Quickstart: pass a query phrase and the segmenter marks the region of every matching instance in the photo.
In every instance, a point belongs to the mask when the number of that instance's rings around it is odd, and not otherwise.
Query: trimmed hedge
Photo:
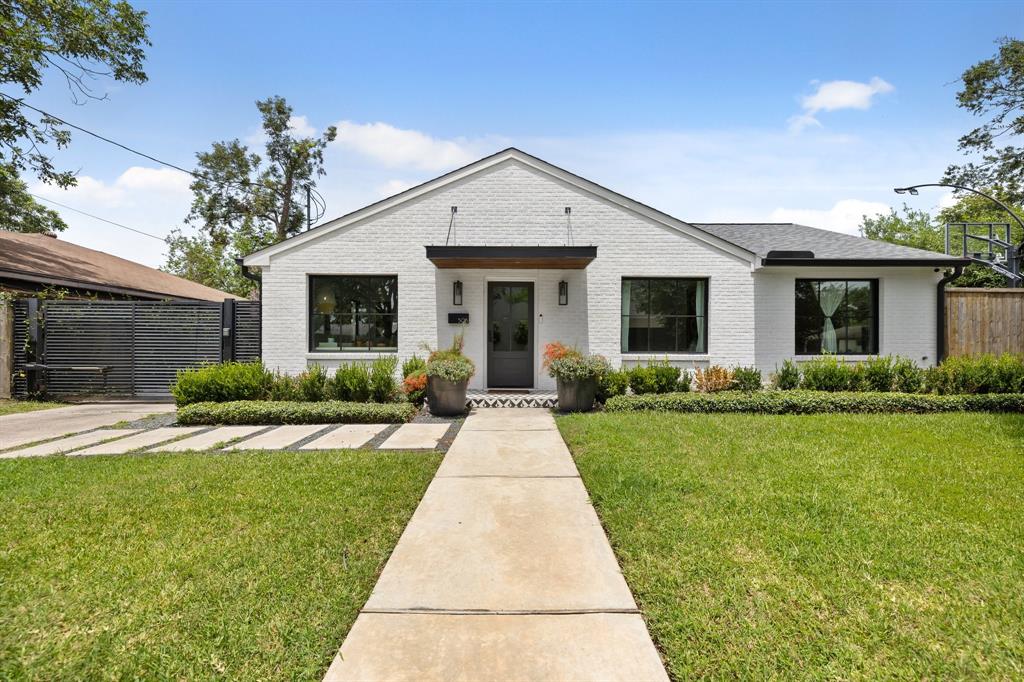
[[[926,413],[975,411],[1024,413],[1024,394],[989,394],[943,395],[892,393],[852,393],[805,391],[797,391],[742,393],[733,391],[710,394],[692,393],[677,393],[613,397],[605,404],[608,412],[648,411],[699,413],[815,414],[820,413]]]
[[[177,422],[183,425],[262,425],[351,423],[366,424],[401,423],[410,421],[418,410],[410,403],[363,403],[336,401],[306,402],[280,401],[234,401],[219,403],[207,402],[191,404],[178,409]]]

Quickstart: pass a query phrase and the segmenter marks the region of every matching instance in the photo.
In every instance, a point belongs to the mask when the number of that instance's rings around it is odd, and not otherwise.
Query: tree
[[[273,228],[275,241],[281,241],[301,230],[306,220],[304,201],[306,188],[315,186],[315,179],[324,175],[323,153],[328,143],[336,139],[336,127],[330,126],[321,137],[293,138],[290,126],[292,110],[282,97],[272,97],[255,103],[263,119],[262,126],[266,139],[265,150],[267,163],[238,140],[215,143],[210,152],[198,154],[197,179],[190,185],[195,197],[186,222],[201,225],[217,243],[226,243],[228,234],[250,223]]]
[[[103,77],[141,85],[147,78],[143,69],[144,47],[149,45],[144,11],[135,10],[128,2],[107,0],[3,0],[0,4],[0,86],[13,86],[27,97],[42,85],[44,72],[51,70],[63,76],[75,103],[107,98],[95,92],[93,83]],[[21,173],[30,172],[43,181],[66,189],[76,183],[73,171],[59,170],[51,157],[52,150],[66,147],[71,141],[70,132],[55,118],[35,112],[12,94],[0,92],[0,181],[3,194],[0,229],[37,231],[66,229],[57,213],[40,205],[28,194],[26,185],[20,178]]]
[[[1024,147],[1006,143],[1016,136],[1024,135],[1024,40],[1004,38],[997,42],[999,47],[997,54],[970,67],[962,75],[962,88],[957,94],[958,106],[988,120],[960,138],[958,148],[967,155],[980,154],[980,160],[960,165],[950,165],[942,181],[974,187],[996,188],[1010,202],[1016,204],[1024,203]]]
[[[863,237],[937,252],[945,252],[945,225],[949,223],[1011,223],[1011,241],[1018,244],[1024,236],[1009,215],[990,201],[977,195],[969,194],[963,196],[952,206],[941,210],[937,216],[903,205],[901,214],[894,209],[887,215],[863,216],[860,230]],[[951,285],[962,287],[1006,287],[1006,279],[991,269],[979,264],[971,264],[966,267],[963,275]],[[961,253],[961,246],[955,235],[951,250],[956,254]],[[982,246],[979,241],[974,246]]]
[[[316,179],[324,175],[323,154],[328,144],[336,138],[336,127],[329,127],[320,137],[295,137],[290,126],[293,110],[282,97],[271,97],[255,103],[261,115],[265,141],[265,159],[237,140],[213,143],[210,151],[197,154],[196,178],[190,186],[194,196],[186,222],[199,229],[199,234],[190,237],[177,230],[168,238],[169,254],[165,269],[175,274],[240,295],[249,295],[255,283],[241,277],[234,259],[284,239],[300,231],[306,224],[306,191],[315,187]]]

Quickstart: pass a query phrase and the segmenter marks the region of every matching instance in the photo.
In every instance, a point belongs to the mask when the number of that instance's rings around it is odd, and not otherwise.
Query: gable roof
[[[698,227],[757,254],[763,265],[842,265],[875,264],[937,266],[963,265],[968,261],[954,256],[792,223],[695,223]],[[813,258],[769,257],[772,251],[813,252]]]
[[[509,161],[515,161],[654,221],[753,263],[754,253],[749,250],[660,211],[517,149],[510,147],[419,185],[318,226],[246,256],[243,261],[246,266],[257,266],[268,265],[272,256],[321,237],[468,177]]]
[[[238,297],[144,265],[43,234],[26,234],[0,230],[0,278],[33,282],[64,287],[100,291],[141,298],[158,299],[165,298],[218,301]]]

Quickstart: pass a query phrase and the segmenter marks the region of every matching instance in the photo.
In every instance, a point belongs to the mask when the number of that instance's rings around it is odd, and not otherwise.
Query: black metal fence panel
[[[29,377],[35,362],[40,383],[51,396],[66,396],[89,394],[145,398],[166,398],[178,370],[228,359],[244,361],[258,360],[260,356],[260,303],[247,301],[216,302],[51,300],[39,302],[19,301],[15,306],[15,392],[22,397],[32,390],[32,381],[25,381],[27,364]],[[36,345],[37,351],[32,352],[33,333],[28,321],[32,308],[37,305],[40,311]]]
[[[253,361],[261,359],[261,303],[257,301],[237,301],[234,305],[234,359],[241,362]]]
[[[25,396],[27,392],[27,381],[25,372],[26,356],[26,346],[28,335],[28,302],[24,300],[15,300],[13,304],[14,316],[14,327],[12,336],[13,350],[13,381],[12,388],[14,396]]]

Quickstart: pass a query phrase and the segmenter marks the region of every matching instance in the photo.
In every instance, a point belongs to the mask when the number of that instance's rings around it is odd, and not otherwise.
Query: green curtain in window
[[[631,298],[630,299],[631,283],[629,280],[623,280],[621,286],[622,291],[621,318],[620,328],[621,326],[620,347],[624,351],[629,349],[628,343],[630,327],[628,316],[630,312]]]
[[[706,300],[705,289],[706,283],[703,281],[698,281],[696,287],[696,299],[697,333],[696,352],[701,353],[705,352],[705,340],[706,318],[705,304]]]

